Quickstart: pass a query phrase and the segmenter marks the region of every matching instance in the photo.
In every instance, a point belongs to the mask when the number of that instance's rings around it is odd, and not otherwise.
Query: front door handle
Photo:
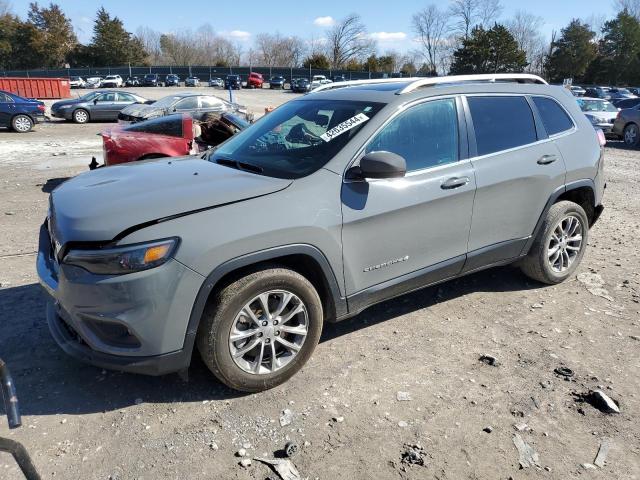
[[[446,190],[447,189],[453,189],[461,187],[469,183],[470,180],[469,177],[453,177],[446,180],[441,184],[441,188]]]
[[[547,165],[552,163],[556,161],[558,156],[554,155],[544,155],[536,162],[540,165]]]

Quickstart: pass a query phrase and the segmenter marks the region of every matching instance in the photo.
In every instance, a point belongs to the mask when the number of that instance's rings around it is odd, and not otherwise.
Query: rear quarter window
[[[564,109],[554,99],[543,97],[533,97],[533,101],[537,108],[548,135],[555,135],[572,129],[574,126],[573,122]]]
[[[474,97],[467,97],[474,127],[478,152],[479,156],[486,155],[522,146],[536,142],[537,138],[533,113],[525,97],[521,96],[482,96]]]

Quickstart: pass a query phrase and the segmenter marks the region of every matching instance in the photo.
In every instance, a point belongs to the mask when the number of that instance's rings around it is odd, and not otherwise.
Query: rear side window
[[[555,135],[571,129],[574,125],[571,119],[566,112],[555,100],[544,97],[533,97],[533,101],[539,112],[548,135]]]
[[[162,135],[174,137],[183,137],[183,118],[181,113],[177,115],[173,115],[165,116],[129,125],[122,130],[126,131],[146,133]]]
[[[474,126],[477,145],[478,155],[485,155],[537,142],[537,137],[533,114],[526,99],[520,96],[488,97],[467,97]]]

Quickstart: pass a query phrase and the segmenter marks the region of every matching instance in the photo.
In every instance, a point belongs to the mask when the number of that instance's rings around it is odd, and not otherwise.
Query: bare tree
[[[5,0],[0,0],[0,16],[4,16],[10,14],[12,10],[11,4],[9,1]]]
[[[588,17],[584,19],[584,23],[586,23],[595,34],[595,40],[598,41],[602,39],[603,35],[602,31],[605,24],[608,18],[603,14],[599,14],[593,13]]]
[[[202,63],[202,56],[201,51],[194,40],[195,34],[190,30],[184,30],[179,33],[165,34],[161,35],[160,41],[163,57],[170,65],[194,65]]]
[[[418,36],[422,49],[422,53],[427,60],[428,65],[431,71],[436,72],[438,68],[439,57],[443,46],[443,42],[449,29],[448,19],[449,17],[448,12],[440,10],[435,4],[431,4],[422,10],[414,14],[412,18],[412,26],[413,30]]]
[[[375,51],[375,42],[368,37],[366,29],[358,14],[350,14],[345,18],[330,29],[327,33],[327,48],[332,66],[335,68],[341,67],[351,60],[361,60]]]
[[[298,37],[293,36],[285,37],[277,33],[273,34],[267,33],[261,33],[256,36],[256,42],[255,46],[258,56],[257,60],[261,65],[271,67],[293,67],[301,64],[306,51],[306,47],[304,41]]]
[[[466,39],[469,35],[474,26],[489,27],[498,20],[502,12],[503,8],[499,0],[452,0],[449,10],[450,14],[455,20],[455,29],[460,36]]]
[[[149,27],[141,27],[136,30],[136,36],[142,43],[146,52],[149,54],[149,61],[154,65],[159,63],[162,58],[162,50],[160,42],[161,33]]]
[[[630,14],[636,18],[640,20],[640,0],[614,0],[614,7],[617,11],[621,11],[626,10]]]
[[[503,8],[500,0],[479,0],[478,9],[477,13],[478,17],[478,23],[485,28],[491,28],[495,24],[502,14]]]
[[[528,64],[527,70],[533,73],[542,73],[542,62],[544,58],[546,50],[546,44],[541,32],[544,22],[542,18],[527,12],[519,10],[515,13],[514,17],[507,21],[506,25],[512,35],[518,44],[518,47],[526,53]]]

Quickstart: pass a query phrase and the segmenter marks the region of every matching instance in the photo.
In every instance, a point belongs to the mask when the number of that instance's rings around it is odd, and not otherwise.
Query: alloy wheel
[[[635,125],[630,125],[625,128],[624,135],[624,140],[627,145],[634,145],[637,143],[638,137],[638,127]]]
[[[88,121],[88,117],[87,113],[83,110],[79,110],[74,113],[74,118],[77,123],[85,123]]]
[[[24,116],[20,116],[16,118],[15,119],[13,123],[13,128],[17,131],[23,133],[25,133],[31,130],[32,126],[32,122],[31,121],[28,117]]]
[[[299,297],[290,291],[282,290],[271,290],[260,294],[248,302],[244,306],[236,316],[229,335],[229,346],[232,358],[237,366],[247,373],[256,374],[270,374],[286,366],[297,356],[304,343],[308,332],[309,318],[306,306]]]
[[[562,273],[571,267],[582,248],[583,244],[583,226],[580,218],[572,214],[570,214],[562,218],[555,227],[548,242],[547,253],[549,264],[552,270],[557,273]]]

